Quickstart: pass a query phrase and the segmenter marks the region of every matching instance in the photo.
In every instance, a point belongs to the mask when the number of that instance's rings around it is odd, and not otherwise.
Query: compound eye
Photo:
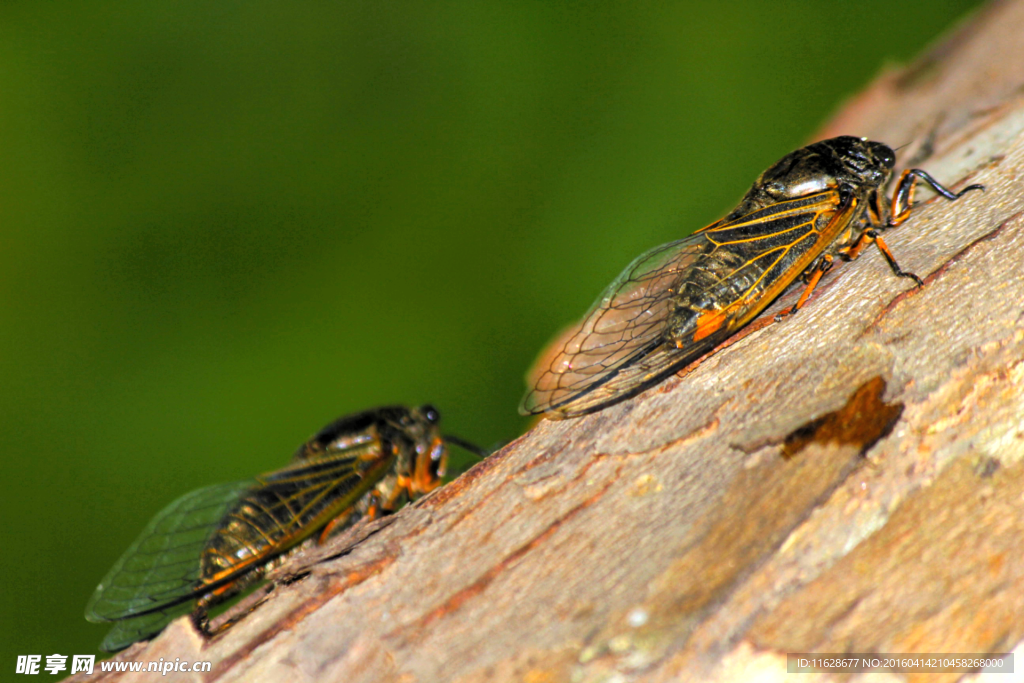
[[[891,170],[895,165],[895,151],[883,143],[871,143],[870,151],[875,160],[886,168]]]
[[[438,410],[430,404],[421,406],[420,411],[426,421],[430,424],[435,425],[439,423],[440,419],[440,415]]]

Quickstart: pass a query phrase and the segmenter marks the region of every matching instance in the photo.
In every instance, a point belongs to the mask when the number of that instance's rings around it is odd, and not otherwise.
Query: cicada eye
[[[419,409],[424,418],[429,424],[434,425],[438,424],[440,420],[440,415],[438,410],[430,404],[425,404]]]
[[[867,154],[870,158],[870,165],[876,168],[880,166],[889,171],[894,168],[896,159],[894,150],[887,145],[883,143],[871,141],[865,141]]]

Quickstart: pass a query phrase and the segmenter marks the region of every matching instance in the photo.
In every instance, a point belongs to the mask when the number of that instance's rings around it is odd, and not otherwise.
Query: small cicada
[[[197,624],[204,628],[206,610],[256,582],[289,551],[317,533],[323,541],[330,532],[350,526],[359,519],[383,515],[439,487],[448,460],[446,441],[479,452],[457,438],[439,434],[439,414],[431,405],[418,408],[384,407],[344,417],[326,426],[296,452],[290,466],[249,480],[207,487],[184,495],[159,512],[98,585],[86,608],[86,619],[95,622],[117,622],[100,647],[112,652],[159,633],[172,619],[192,611]]]
[[[922,283],[919,277],[901,269],[878,232],[902,223],[910,214],[918,178],[948,200],[956,200],[980,184],[952,193],[923,170],[913,168],[902,173],[891,200],[884,193],[895,166],[895,152],[885,144],[845,135],[815,143],[787,155],[760,176],[735,209],[723,219],[683,239],[654,248],[635,259],[602,294],[582,321],[562,335],[534,372],[519,412],[558,418],[589,413],[636,394],[707,353],[753,319],[799,277],[808,285],[788,314],[799,310],[836,256],[854,259],[870,242],[876,244],[896,274]]]

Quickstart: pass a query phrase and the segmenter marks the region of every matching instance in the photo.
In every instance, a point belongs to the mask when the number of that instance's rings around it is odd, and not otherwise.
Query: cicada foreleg
[[[917,179],[921,180],[928,184],[934,191],[948,200],[955,201],[970,191],[975,190],[984,191],[985,187],[980,184],[973,184],[956,193],[943,186],[923,169],[907,169],[901,174],[891,201],[891,213],[887,221],[886,227],[893,227],[899,225],[909,217],[913,204],[913,200]]]
[[[408,476],[404,475],[398,475],[396,485],[391,492],[390,496],[382,503],[382,509],[388,513],[394,512],[400,505],[401,496],[405,494],[412,498],[411,493],[413,489],[412,479]]]

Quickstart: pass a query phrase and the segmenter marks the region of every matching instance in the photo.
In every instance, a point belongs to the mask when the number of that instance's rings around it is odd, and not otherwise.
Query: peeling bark
[[[219,636],[205,642],[183,618],[150,643],[134,645],[119,660],[212,660],[211,674],[176,674],[182,681],[630,681],[785,679],[787,652],[1024,652],[1024,357],[1024,1],[995,3],[916,64],[884,75],[845,108],[819,135],[858,134],[894,145],[912,143],[901,155],[955,188],[982,182],[988,189],[956,203],[931,200],[885,238],[903,266],[925,278],[922,289],[896,277],[874,249],[826,274],[807,306],[779,324],[754,328],[706,361],[619,405],[576,420],[546,421],[448,486],[373,528],[361,527],[295,558],[276,573],[279,583],[256,610]],[[792,290],[762,316],[768,319],[799,296]],[[144,675],[81,677],[85,680],[145,680]],[[959,680],[960,674],[928,675],[927,681]]]

